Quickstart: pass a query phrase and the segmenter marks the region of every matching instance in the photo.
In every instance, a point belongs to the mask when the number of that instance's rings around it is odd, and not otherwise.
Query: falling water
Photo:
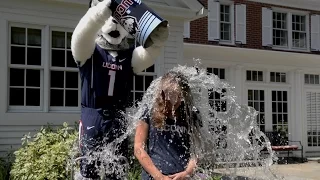
[[[216,75],[207,73],[206,69],[202,67],[199,60],[195,60],[195,67],[182,66],[174,67],[171,71],[181,72],[187,77],[195,105],[200,111],[203,126],[201,127],[199,136],[200,142],[195,143],[199,166],[196,174],[193,179],[206,179],[205,177],[214,174],[214,168],[223,168],[229,171],[228,176],[232,177],[241,169],[242,171],[249,167],[255,166],[263,168],[265,173],[261,179],[276,179],[269,167],[278,159],[271,149],[270,143],[264,134],[260,130],[257,124],[256,116],[259,115],[257,111],[251,107],[239,104],[234,92],[234,87],[227,83],[220,80]],[[135,113],[130,113],[124,114],[129,121],[128,127],[122,136],[104,147],[102,152],[93,155],[101,158],[106,166],[100,169],[101,174],[112,172],[116,172],[120,175],[123,175],[126,168],[128,168],[128,163],[118,163],[126,158],[115,155],[116,146],[127,137],[132,138],[136,126],[140,116],[144,113],[146,107],[150,110],[155,100],[154,92],[157,90],[161,77],[153,81],[145,93],[142,99],[135,108]],[[212,91],[220,94],[220,101],[225,102],[227,107],[225,112],[217,111],[211,107],[207,98],[208,91]],[[92,159],[90,157],[79,157],[84,158]],[[74,179],[81,179],[76,177]]]

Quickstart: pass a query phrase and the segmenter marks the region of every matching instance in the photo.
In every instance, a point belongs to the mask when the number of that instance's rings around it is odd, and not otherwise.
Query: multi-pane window
[[[294,14],[290,12],[273,12],[273,45],[279,47],[299,49],[306,49],[307,47],[307,16],[305,15],[300,15]]]
[[[215,110],[219,112],[222,111],[222,112],[226,111],[227,105],[226,100],[223,99],[224,94],[225,96],[226,90],[224,89],[223,88],[221,92],[217,92],[210,89],[208,90],[209,102],[210,106]],[[221,79],[225,80],[225,69],[223,68],[212,68],[208,67],[207,69],[207,73],[209,74],[212,73],[216,75]]]
[[[226,100],[224,100],[222,99],[226,92],[226,90],[224,89],[222,89],[221,93],[215,91],[209,90],[209,103],[212,108],[216,111],[221,112],[225,112],[227,108],[227,105]]]
[[[280,131],[285,133],[286,134],[286,138],[288,138],[288,95],[287,91],[279,91],[273,90],[272,93],[272,127],[273,131]]]
[[[319,75],[313,74],[305,74],[305,84],[320,84],[319,79]]]
[[[80,92],[79,85],[79,76],[78,69],[71,53],[71,37],[72,33],[61,30],[56,31],[41,27],[18,24],[10,24],[9,29],[10,34],[9,43],[9,51],[10,49],[8,76],[9,76],[8,103],[10,110],[69,110],[79,110],[79,96]],[[48,36],[50,38],[43,38],[44,35]]]
[[[231,41],[231,20],[230,5],[220,5],[220,39],[223,41]]]
[[[253,107],[255,110],[259,112],[258,116],[257,117],[257,125],[259,126],[260,130],[264,132],[265,130],[265,95],[264,90],[248,90],[248,106]]]
[[[307,119],[307,132],[308,142],[308,146],[315,147],[320,147],[320,93],[316,92],[307,92],[306,95],[306,99]]]
[[[32,107],[36,108],[41,106],[42,92],[43,85],[42,84],[43,78],[42,80],[43,68],[41,59],[42,41],[42,33],[41,29],[37,28],[20,27],[14,26],[10,26],[10,45],[9,74],[9,106],[11,107],[15,106],[26,107]]]
[[[71,39],[72,33],[63,31],[51,31],[51,49],[50,84],[50,107],[78,107],[79,103],[79,76],[77,67],[72,55],[71,50]]]
[[[225,80],[225,69],[223,68],[212,68],[208,67],[207,70],[208,73],[212,73],[219,77],[220,79]]]
[[[222,88],[221,92],[217,92],[212,90],[213,89],[209,89],[208,92],[208,99],[210,107],[214,110],[218,112],[225,112],[227,109],[227,101],[223,99],[224,95],[226,94],[226,90]],[[221,123],[223,122],[216,118],[214,125],[210,125],[212,131],[218,135],[217,141],[216,144],[217,149],[223,149],[227,147],[227,142],[225,137],[227,133],[227,127]],[[207,73],[209,74],[213,74],[217,76],[222,80],[225,80],[225,69],[223,68],[214,68],[208,67],[207,69]],[[210,113],[211,117],[215,118],[214,117],[214,113]]]
[[[155,65],[152,65],[152,66],[148,68],[142,72],[137,75],[136,74],[133,78],[133,86],[131,91],[130,102],[133,103],[129,105],[136,105],[137,102],[140,101],[143,96],[144,93],[150,85],[152,81],[156,78]]]
[[[263,81],[263,71],[257,71],[251,70],[247,70],[246,73],[246,80],[249,81]]]
[[[271,82],[275,82],[286,83],[286,73],[282,72],[270,72],[270,80]]]
[[[296,15],[292,15],[292,46],[295,48],[305,48],[307,47],[307,43],[306,36],[307,38],[306,25],[306,16]]]
[[[273,13],[273,45],[278,46],[284,47],[288,46],[288,34],[287,19],[287,15],[286,13],[274,12]]]

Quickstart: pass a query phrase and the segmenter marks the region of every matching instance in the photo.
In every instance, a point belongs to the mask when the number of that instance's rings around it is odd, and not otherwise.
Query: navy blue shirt
[[[147,143],[147,152],[151,158],[156,167],[165,175],[174,174],[183,171],[186,167],[189,161],[190,155],[189,148],[190,150],[190,137],[188,131],[188,124],[185,119],[181,118],[175,120],[167,118],[163,129],[159,129],[154,126],[151,117],[151,111],[146,110],[144,114],[141,118],[144,121],[149,125],[149,129]],[[146,171],[142,171],[142,180],[153,179]]]
[[[132,64],[131,66],[132,55],[134,48],[132,48],[127,50],[117,51],[119,55],[115,58],[108,53],[108,51],[103,49],[97,45],[91,58],[89,58],[83,66],[79,67],[81,80],[81,90],[82,95],[81,104],[86,107],[98,109],[97,108],[107,109],[114,108],[124,110],[127,103],[129,94],[132,86],[134,72],[133,74]]]

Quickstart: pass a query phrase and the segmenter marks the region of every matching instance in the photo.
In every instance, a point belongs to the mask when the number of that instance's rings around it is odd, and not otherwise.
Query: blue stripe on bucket
[[[144,35],[143,40],[144,38],[143,45],[147,39],[147,38],[156,27],[157,26],[161,23],[161,20],[159,19],[155,16],[154,15],[154,20],[150,23],[148,29],[147,27],[147,31]]]
[[[144,40],[143,38],[145,33],[147,30],[149,26],[148,25],[149,21],[150,23],[150,19],[153,20],[154,18],[153,19],[154,15],[150,13],[146,16],[146,17],[144,22],[143,23],[142,21],[140,34],[139,38],[139,42],[141,42],[141,44]]]
[[[146,19],[152,14],[148,11],[146,11],[143,15],[139,21],[139,29],[140,31],[137,35],[136,39],[140,40],[141,34],[143,28],[143,24],[144,26]]]
[[[142,32],[141,37],[141,41],[144,45],[146,39],[144,38],[149,35],[146,35],[147,32],[149,28],[151,23],[154,21],[155,17],[156,16],[152,15],[151,16],[147,21]]]
[[[143,15],[144,19],[142,20],[141,18],[141,24],[139,21],[140,29],[140,33],[139,33],[137,38],[140,43],[144,40],[140,38],[142,38],[142,34],[145,30],[145,27],[147,23],[149,18],[153,16],[152,15],[149,11],[146,11]]]

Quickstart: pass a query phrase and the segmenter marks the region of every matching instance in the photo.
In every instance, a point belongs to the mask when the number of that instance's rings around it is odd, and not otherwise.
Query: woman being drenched
[[[169,72],[161,78],[158,89],[155,93],[156,98],[154,103],[150,109],[146,108],[142,116],[136,129],[134,148],[134,153],[143,168],[142,176],[142,180],[181,180],[188,179],[191,177],[196,166],[196,159],[193,150],[192,145],[196,136],[197,130],[201,124],[199,120],[197,120],[197,112],[194,107],[190,90],[186,77],[177,72]]]

